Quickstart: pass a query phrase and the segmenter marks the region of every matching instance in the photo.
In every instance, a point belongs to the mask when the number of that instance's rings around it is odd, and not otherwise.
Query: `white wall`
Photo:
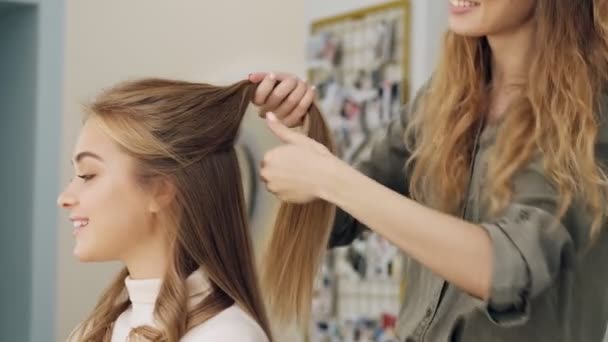
[[[68,180],[72,172],[69,161],[80,124],[80,103],[85,102],[103,88],[130,77],[149,76],[170,77],[190,80],[223,83],[244,79],[249,72],[259,70],[288,70],[302,75],[304,71],[305,39],[304,0],[208,1],[187,0],[177,1],[151,0],[106,0],[102,1],[82,0],[67,0],[67,9],[64,112],[62,160],[62,185]],[[58,273],[57,340],[62,342],[72,328],[89,312],[99,293],[116,270],[117,265],[79,265],[72,257],[73,242],[66,214],[62,212],[60,221]],[[251,115],[244,123],[261,150],[272,144],[265,132],[262,121]],[[267,209],[274,204],[267,199],[263,204]],[[257,226],[264,226],[266,222],[258,217]]]
[[[428,78],[434,68],[442,35],[447,26],[448,2],[444,0],[440,1],[434,0],[410,0],[412,13],[411,15],[412,21],[410,42],[411,60],[410,70],[411,80],[410,92],[415,92]],[[321,0],[308,0],[306,4],[306,17],[309,24],[315,20],[370,6],[381,4],[388,1],[376,0],[335,0],[331,1]]]
[[[35,130],[36,144],[34,179],[34,197],[32,275],[32,304],[31,341],[44,341],[57,332],[56,293],[59,285],[57,272],[58,266],[54,258],[58,254],[59,243],[57,219],[58,215],[54,205],[57,192],[59,188],[61,136],[63,128],[61,124],[62,104],[62,89],[64,46],[64,26],[65,0],[37,0],[39,11],[37,77],[37,97],[36,110],[37,114]]]

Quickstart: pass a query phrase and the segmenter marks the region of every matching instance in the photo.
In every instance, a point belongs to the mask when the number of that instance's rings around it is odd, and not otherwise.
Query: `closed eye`
[[[96,176],[93,174],[88,174],[86,175],[79,175],[76,177],[83,179],[85,182],[90,180],[94,178]]]

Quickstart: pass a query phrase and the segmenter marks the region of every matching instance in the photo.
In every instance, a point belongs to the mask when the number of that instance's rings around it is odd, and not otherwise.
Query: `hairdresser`
[[[314,97],[314,89],[296,77],[282,73],[253,73],[248,80],[259,84],[254,101],[265,115],[270,130],[285,143],[267,153],[260,173],[268,189],[283,201],[303,203],[320,198],[339,207],[330,241],[332,247],[351,243],[363,229],[370,229],[387,238],[405,253],[408,287],[397,327],[401,341],[602,342],[608,319],[608,235],[605,228],[608,185],[604,167],[608,161],[608,103],[605,94],[608,77],[608,1],[602,0],[478,0],[452,1],[448,28],[438,65],[431,79],[418,93],[414,100],[388,127],[383,138],[373,142],[371,156],[351,167],[326,151],[324,147],[288,127],[300,126]]]

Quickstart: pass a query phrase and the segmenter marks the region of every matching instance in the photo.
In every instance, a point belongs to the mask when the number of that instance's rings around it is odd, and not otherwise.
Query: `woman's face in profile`
[[[73,232],[75,239],[74,255],[81,261],[92,262],[123,260],[142,249],[151,233],[152,228],[149,206],[150,198],[135,177],[135,160],[121,149],[119,145],[101,130],[94,119],[89,119],[82,128],[74,150],[72,162],[74,170],[74,177],[58,197],[58,205],[69,211],[70,220],[73,224]]]

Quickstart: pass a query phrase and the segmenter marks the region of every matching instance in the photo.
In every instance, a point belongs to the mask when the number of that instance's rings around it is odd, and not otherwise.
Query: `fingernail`
[[[277,119],[274,113],[270,112],[267,112],[266,116],[268,119],[268,120],[273,122],[277,120]]]
[[[276,77],[274,73],[270,73],[269,75],[269,79],[273,81],[277,78]]]
[[[316,89],[316,86],[311,86],[310,90],[311,89],[313,91],[317,90]]]

